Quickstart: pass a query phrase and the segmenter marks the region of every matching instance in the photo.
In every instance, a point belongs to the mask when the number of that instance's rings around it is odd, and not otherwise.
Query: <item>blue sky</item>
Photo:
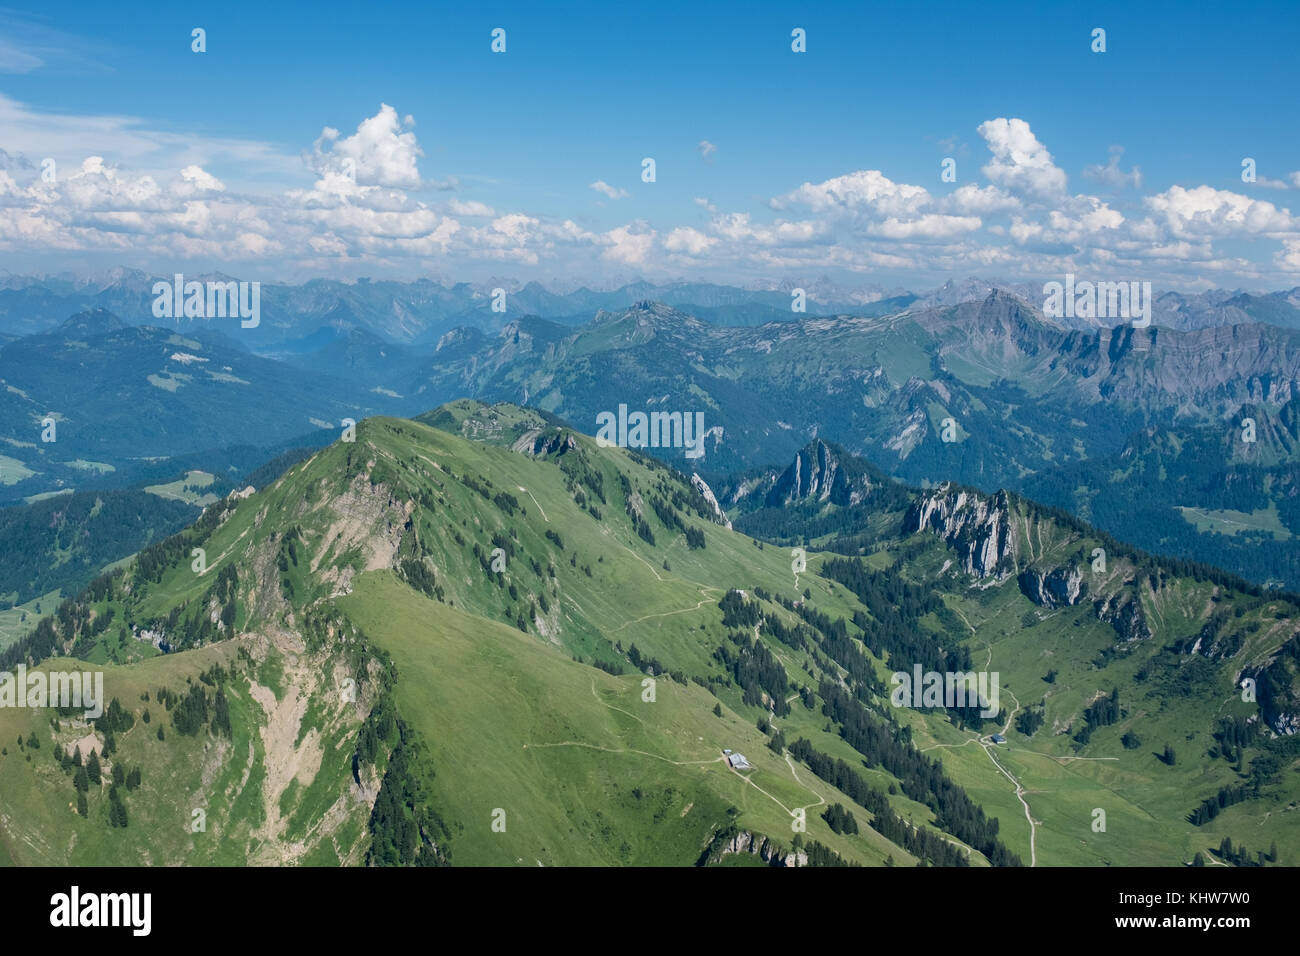
[[[1300,284],[1300,112],[1297,105],[1300,14],[1295,4],[898,4],[654,3],[627,10],[593,4],[485,4],[459,10],[428,4],[211,5],[46,5],[0,9],[0,201],[0,257],[12,272],[128,265],[156,271],[209,268],[288,279],[320,274],[544,278],[680,277],[742,282],[830,276],[848,285],[920,286],[970,274],[1029,280],[1070,270],[1153,280],[1165,286],[1286,287]],[[791,52],[792,28],[807,30],[807,53]],[[191,28],[206,29],[207,52],[191,52]],[[490,52],[492,28],[506,29],[506,53]],[[940,180],[942,158],[956,159],[956,183]],[[641,182],[642,158],[656,159],[656,182]],[[1241,181],[1242,158],[1256,160],[1257,182]],[[1106,29],[1106,53],[1091,52],[1093,28]],[[43,159],[56,160],[55,182],[40,181]],[[352,157],[356,181],[342,182],[345,158]]]

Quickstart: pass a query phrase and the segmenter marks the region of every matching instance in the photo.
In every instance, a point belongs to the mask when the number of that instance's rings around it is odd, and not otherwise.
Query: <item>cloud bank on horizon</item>
[[[657,150],[646,141],[628,144],[617,164],[594,158],[569,186],[517,167],[508,189],[488,172],[438,169],[440,144],[457,138],[437,117],[400,112],[401,88],[357,116],[342,109],[310,142],[212,135],[202,121],[158,123],[142,115],[44,108],[4,92],[4,77],[46,70],[53,40],[40,49],[23,46],[23,19],[0,19],[0,250],[11,270],[52,271],[95,265],[128,265],[155,271],[211,269],[270,278],[363,275],[471,277],[505,272],[532,278],[612,273],[739,282],[761,277],[817,275],[923,282],[926,276],[979,274],[1031,281],[1071,272],[1140,277],[1183,288],[1294,285],[1300,282],[1300,217],[1292,213],[1300,170],[1245,177],[1233,186],[1165,176],[1160,187],[1114,143],[1103,148],[1108,158],[1067,170],[1024,115],[970,116],[970,126],[940,143],[932,179],[921,182],[891,169],[887,151],[878,151],[878,162],[796,179],[728,146],[726,123],[693,117],[671,149],[696,154],[693,161],[660,159],[649,182],[643,170]],[[731,163],[759,188],[720,199],[710,188]],[[500,148],[526,154],[530,139],[505,128]]]

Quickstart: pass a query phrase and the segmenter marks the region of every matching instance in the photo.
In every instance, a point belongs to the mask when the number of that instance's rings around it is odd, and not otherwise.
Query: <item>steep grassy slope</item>
[[[768,834],[788,852],[795,837],[789,810],[809,807],[808,835],[851,861],[911,860],[906,851],[869,831],[856,837],[833,834],[815,814],[821,803],[851,801],[767,749],[755,723],[763,708],[742,706],[738,689],[721,688],[722,717],[711,712],[718,700],[684,675],[722,670],[710,657],[722,632],[718,602],[730,586],[791,582],[788,558],[693,515],[681,520],[705,541],[694,549],[646,505],[635,520],[658,544],[637,535],[627,502],[688,491],[659,465],[579,440],[565,450],[572,479],[554,462],[449,435],[412,422],[372,420],[361,425],[355,444],[338,443],[249,500],[212,507],[197,527],[141,555],[126,573],[105,577],[9,657],[39,658],[48,645],[103,664],[108,689],[137,719],[114,735],[114,761],[143,769],[144,787],[126,798],[135,844],[82,834],[106,826],[104,801],[91,799],[88,814],[33,815],[31,805],[76,800],[72,780],[48,758],[53,738],[67,745],[91,732],[75,714],[61,714],[58,732],[36,712],[4,711],[0,725],[15,740],[36,731],[45,751],[9,752],[1,796],[16,860],[52,862],[59,848],[76,842],[81,859],[107,861],[150,851],[154,862],[219,862],[241,855],[255,861],[356,862],[389,755],[350,768],[358,730],[388,692],[387,654],[396,665],[391,698],[427,755],[428,807],[448,828],[438,839],[455,863],[502,862],[508,841],[491,841],[490,810],[503,806],[523,842],[510,852],[526,861],[694,863],[719,831]],[[227,700],[231,730],[220,733],[211,722],[189,738],[159,712],[166,742],[143,722],[146,690],[185,693],[212,653],[233,655],[235,664],[213,680]],[[647,660],[670,660],[680,682],[659,675],[654,702],[643,701],[642,676],[617,677],[573,659],[572,654],[620,671],[632,646]],[[172,828],[201,806],[222,839],[148,842],[147,830]],[[516,711],[502,698],[501,683],[522,680],[535,687]],[[723,746],[750,754],[749,782],[722,763]],[[647,708],[640,725],[615,710],[621,697]],[[495,640],[498,666],[482,669],[471,659]],[[507,571],[489,572],[494,537],[505,547]],[[608,837],[572,844],[564,822]],[[590,807],[573,819],[562,810],[566,790]],[[204,550],[206,567],[198,574],[194,549]],[[165,657],[145,636],[176,650]],[[545,745],[588,742],[593,748]]]
[[[694,862],[718,826],[734,815],[745,827],[792,840],[790,809],[848,799],[806,772],[796,774],[764,745],[766,740],[750,721],[728,709],[721,718],[710,712],[717,701],[698,685],[656,680],[654,701],[646,701],[642,675],[612,676],[566,659],[513,627],[487,622],[421,597],[415,597],[386,571],[363,576],[341,606],[393,656],[402,677],[397,686],[398,705],[416,726],[428,729],[436,790],[453,825],[452,861],[501,865],[665,864]],[[863,843],[831,834],[813,822],[812,833],[849,858],[879,865],[890,852],[905,860],[900,850],[878,836]],[[742,775],[724,763],[723,748],[743,751],[757,768]],[[505,831],[493,831],[493,812],[504,810]]]
[[[1227,836],[1256,850],[1276,838],[1282,862],[1295,861],[1293,754],[1271,730],[1242,739],[1243,762],[1206,755],[1221,716],[1251,713],[1229,701],[1238,669],[1251,669],[1282,727],[1292,712],[1279,650],[1296,632],[1292,605],[1161,569],[1145,593],[1142,559],[1113,550],[1107,575],[1049,608],[1051,573],[1080,559],[1093,538],[1018,499],[887,494],[871,500],[912,504],[877,523],[870,556],[798,555],[727,529],[686,477],[631,451],[600,447],[545,414],[461,401],[417,420],[373,419],[253,495],[212,504],[196,525],[98,580],[0,660],[0,664],[95,665],[117,706],[90,727],[78,712],[1,709],[0,834],[12,862],[519,864],[892,863],[1177,864]],[[1002,715],[983,723],[969,712],[891,707],[889,673],[918,663],[1002,671]],[[50,755],[91,736],[104,755],[102,784],[89,784],[84,817],[78,811],[78,772]],[[1199,828],[1183,819],[1203,798],[1238,779],[1236,766],[1261,789]],[[1085,708],[1118,686],[1123,717],[1078,741]],[[1017,734],[1016,718],[1045,698],[1046,723],[1033,734]],[[1215,622],[1205,653],[1167,648]],[[1179,751],[1172,767],[1151,757],[1169,741]],[[733,771],[722,751],[743,752],[751,767]],[[1094,807],[1107,810],[1107,833],[1090,830]],[[1131,727],[1144,749],[1125,749],[1118,738]],[[989,520],[1008,532],[982,547]],[[1009,744],[995,748],[988,736],[1005,725]],[[1271,776],[1256,769],[1270,753],[1279,765]]]

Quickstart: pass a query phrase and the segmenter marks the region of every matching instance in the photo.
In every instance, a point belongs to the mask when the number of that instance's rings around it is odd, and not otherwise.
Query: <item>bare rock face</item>
[[[769,507],[781,507],[801,502],[829,503],[842,506],[853,506],[864,500],[876,486],[869,476],[845,467],[836,448],[821,440],[816,440],[799,451],[791,465],[775,480],[766,495],[765,502]]]
[[[1300,731],[1300,710],[1290,712],[1280,712],[1275,715],[1271,725],[1272,729],[1276,732],[1283,735],[1290,735]]]
[[[792,867],[807,866],[807,853],[791,851],[780,852],[767,837],[753,834],[749,831],[740,831],[722,845],[717,855],[719,859],[734,853],[748,853],[757,855],[768,865],[776,867]]]
[[[933,492],[920,498],[912,504],[904,518],[903,531],[908,534],[928,529],[938,534],[960,554],[963,569],[972,576],[983,578],[1004,573],[1015,566],[1017,555],[1016,539],[1012,529],[1009,500],[1004,491],[987,498],[945,484]]]
[[[829,499],[839,471],[839,464],[825,443],[818,441],[799,452],[791,466],[778,482],[773,494],[780,499],[782,505],[795,500],[808,499],[824,502]]]
[[[522,436],[512,445],[512,450],[535,457],[546,457],[557,453],[561,454],[576,447],[576,442],[572,434],[559,429],[529,431]]]
[[[697,474],[691,474],[691,484],[701,495],[713,510],[715,523],[719,524],[731,531],[732,524],[719,504],[710,486]]]
[[[1052,608],[1077,605],[1087,592],[1087,586],[1084,582],[1081,570],[1077,567],[1060,567],[1047,572],[1032,570],[1026,570],[1019,575],[1018,580],[1021,590],[1031,601],[1043,607]]]
[[[1290,735],[1300,732],[1300,674],[1300,657],[1293,654],[1281,653],[1265,667],[1245,672],[1241,676],[1250,676],[1256,680],[1259,705],[1263,719],[1274,732],[1283,735]]]
[[[1125,642],[1150,638],[1152,634],[1139,599],[1130,592],[1118,592],[1093,602],[1099,620],[1109,624],[1113,627],[1121,640]]]
[[[864,503],[881,490],[883,485],[881,474],[833,443],[815,439],[796,453],[794,460],[782,470],[765,469],[756,474],[730,479],[720,487],[720,499],[732,508],[746,501],[753,508],[785,508],[792,505],[853,507]]]

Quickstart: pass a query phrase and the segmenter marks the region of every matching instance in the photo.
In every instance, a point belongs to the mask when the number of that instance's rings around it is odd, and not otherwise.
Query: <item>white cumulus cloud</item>
[[[1047,199],[1059,198],[1065,191],[1066,175],[1054,162],[1046,147],[1036,138],[1027,122],[1018,118],[997,118],[983,123],[978,127],[978,132],[985,140],[992,154],[990,162],[982,168],[983,174],[992,182],[1015,194]]]
[[[327,126],[313,146],[313,153],[309,160],[312,169],[319,173],[354,173],[358,185],[375,185],[414,190],[422,184],[417,161],[423,154],[409,123],[410,117],[399,119],[396,110],[387,104],[381,104],[379,112],[361,122],[352,136],[341,138],[338,130]]]

